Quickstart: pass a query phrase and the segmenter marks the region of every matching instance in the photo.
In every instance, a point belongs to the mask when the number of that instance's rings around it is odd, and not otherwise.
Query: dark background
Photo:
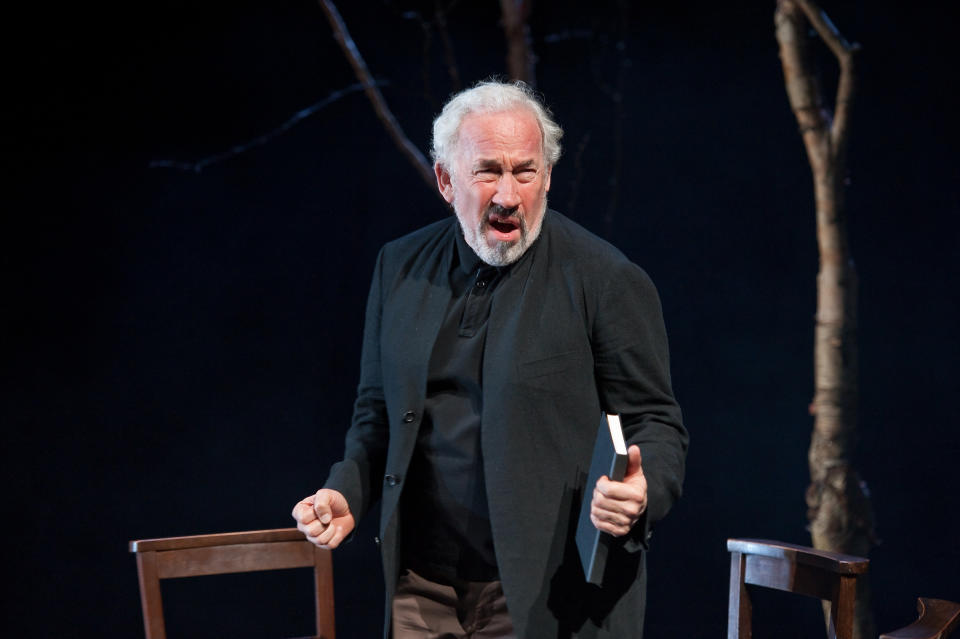
[[[72,5],[10,10],[4,47],[7,198],[2,257],[5,277],[2,345],[6,576],[15,593],[2,601],[8,636],[138,636],[142,632],[134,561],[125,548],[132,538],[289,526],[292,504],[319,487],[340,452],[356,384],[363,303],[379,245],[448,213],[388,138],[362,92],[349,93],[265,143],[207,165],[201,172],[149,167],[152,161],[196,162],[275,130],[295,114],[356,82],[318,6],[306,1]],[[555,169],[550,204],[617,245],[650,273],[660,290],[673,354],[674,385],[692,436],[685,496],[657,532],[651,552],[647,637],[718,637],[725,633],[729,535],[809,543],[804,512],[817,259],[810,171],[785,95],[772,24],[774,3],[697,1],[680,3],[538,3],[531,18],[538,84],[565,130],[565,156]],[[870,556],[878,630],[889,630],[912,621],[916,595],[960,600],[957,535],[958,222],[956,39],[948,16],[891,2],[824,1],[824,7],[847,37],[863,44],[850,159],[849,231],[860,276],[861,401],[858,467],[871,488],[881,543]],[[341,12],[410,140],[426,151],[431,119],[451,89],[438,34],[417,21],[433,19],[433,4],[398,2],[342,3]],[[164,586],[171,635],[269,636],[310,632],[309,576],[298,571],[292,579],[243,576],[176,581]],[[353,542],[336,553],[338,624],[343,637],[376,637],[381,623],[382,587],[371,516]],[[496,2],[460,2],[446,16],[461,79],[465,84],[506,69]],[[757,636],[814,637],[821,627],[817,603],[768,596],[763,609],[796,616],[789,623],[758,610]],[[822,52],[825,83],[836,79],[832,58]]]

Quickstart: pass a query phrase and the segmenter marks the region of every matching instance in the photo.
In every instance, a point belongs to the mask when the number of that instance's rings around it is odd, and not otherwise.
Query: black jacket
[[[670,384],[668,348],[658,296],[649,276],[612,246],[556,212],[547,211],[540,237],[500,284],[489,318],[483,364],[482,451],[494,544],[507,603],[518,637],[640,637],[644,610],[644,551],[652,525],[664,516],[681,492],[687,436]],[[325,486],[343,492],[357,520],[381,498],[380,538],[387,594],[387,629],[391,599],[399,573],[399,502],[422,414],[429,357],[450,296],[448,279],[458,226],[453,216],[387,244],[378,257],[367,305],[360,380],[352,425],[347,434],[344,460],[335,465]],[[593,491],[584,487],[601,410],[620,414],[628,444],[639,444],[648,485],[648,513],[612,552],[603,588],[585,584],[573,540],[581,497]]]

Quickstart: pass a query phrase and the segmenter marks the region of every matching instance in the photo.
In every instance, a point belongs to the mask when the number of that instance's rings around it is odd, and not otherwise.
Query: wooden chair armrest
[[[304,534],[295,528],[273,529],[229,533],[197,535],[137,540],[129,542],[129,551],[133,553],[152,551],[161,551],[255,543],[267,543],[305,540]]]
[[[869,560],[865,558],[820,550],[814,548],[775,541],[759,539],[735,539],[727,539],[727,549],[731,552],[737,552],[747,555],[759,555],[778,559],[782,559],[843,575],[850,574],[861,574],[867,571],[869,564]]]
[[[941,639],[949,636],[951,632],[960,625],[960,604],[951,601],[926,598],[918,598],[917,606],[919,618],[910,625],[892,632],[881,635],[879,639]]]

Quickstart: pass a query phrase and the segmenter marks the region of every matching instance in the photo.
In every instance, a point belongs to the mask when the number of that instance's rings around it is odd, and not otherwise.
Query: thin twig
[[[452,86],[454,92],[459,92],[461,87],[461,82],[452,44],[447,27],[446,18],[447,13],[457,4],[456,0],[452,2],[446,7],[441,7],[440,0],[436,0],[435,7],[435,22],[443,44],[444,58]]]
[[[424,99],[435,109],[439,111],[441,104],[436,98],[431,87],[431,68],[433,60],[431,51],[433,40],[433,32],[435,28],[440,36],[447,73],[454,93],[459,92],[460,88],[460,79],[451,41],[447,30],[446,19],[446,13],[456,4],[456,0],[446,7],[442,6],[441,0],[435,0],[434,15],[433,20],[426,20],[419,11],[413,10],[404,11],[400,14],[403,19],[414,21],[418,24],[423,36],[421,72]]]
[[[614,109],[614,136],[613,171],[609,202],[605,218],[607,237],[613,237],[614,219],[618,209],[623,175],[625,107],[623,102],[625,94],[627,72],[632,63],[626,53],[627,27],[629,23],[629,3],[622,0],[618,3],[620,12],[618,39],[615,46],[616,54],[618,58],[616,84],[612,98]]]
[[[802,10],[813,27],[838,59],[845,57],[852,51],[858,48],[858,45],[848,43],[830,19],[813,0],[794,0]]]
[[[337,9],[331,0],[317,0],[331,25],[335,38],[348,60],[378,116],[399,149],[413,165],[429,188],[439,196],[436,186],[436,178],[432,168],[421,151],[409,140],[389,108],[371,76],[370,72]]]
[[[235,145],[225,151],[206,157],[194,162],[184,162],[169,160],[155,160],[148,163],[148,168],[170,168],[197,173],[211,165],[239,155],[255,147],[264,145],[292,128],[304,120],[330,104],[347,95],[363,90],[364,86],[358,83],[333,92],[321,101],[299,111],[289,118],[281,125],[270,131],[244,143]]]
[[[403,13],[402,16],[405,19],[416,21],[421,31],[423,37],[423,41],[421,51],[421,77],[423,85],[423,93],[424,99],[436,109],[439,109],[439,105],[431,90],[430,81],[431,46],[433,38],[433,28],[432,23],[425,20],[419,12],[410,10]]]

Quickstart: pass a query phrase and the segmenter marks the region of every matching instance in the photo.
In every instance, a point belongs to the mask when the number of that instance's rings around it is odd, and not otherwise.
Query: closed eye
[[[534,168],[530,167],[525,167],[527,168],[522,168],[514,172],[515,176],[518,181],[525,182],[529,182],[535,179],[538,172]]]

